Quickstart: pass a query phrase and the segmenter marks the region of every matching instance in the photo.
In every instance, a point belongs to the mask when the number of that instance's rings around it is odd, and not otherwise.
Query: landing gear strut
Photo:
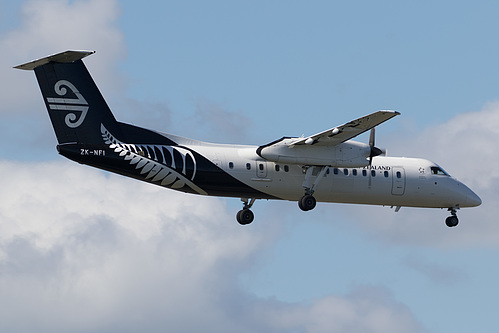
[[[239,211],[236,215],[236,219],[238,223],[242,225],[246,225],[252,223],[254,219],[254,215],[252,211],[250,209],[254,203],[256,199],[254,198],[249,199],[247,198],[243,198],[240,200],[242,200],[244,204],[243,209]]]
[[[316,200],[313,196],[316,187],[326,174],[328,168],[324,166],[320,167],[314,167],[310,166],[306,168],[305,175],[305,179],[302,186],[305,190],[305,194],[298,202],[299,208],[304,211],[308,211],[314,209],[316,205]],[[316,177],[314,182],[312,184],[312,177]]]
[[[459,221],[456,212],[457,214],[457,209],[459,209],[459,207],[448,208],[449,212],[450,210],[451,216],[447,217],[445,221],[446,225],[449,227],[454,227],[458,225]]]

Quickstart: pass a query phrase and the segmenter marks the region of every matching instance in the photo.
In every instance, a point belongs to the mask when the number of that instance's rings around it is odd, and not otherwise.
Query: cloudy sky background
[[[499,174],[496,142],[499,136],[499,47],[497,42],[499,4],[491,0],[459,5],[452,1],[408,3],[398,1],[345,3],[328,1],[250,2],[219,1],[149,2],[123,1],[1,0],[0,5],[0,175],[0,332],[132,332],[141,331],[202,332],[461,332],[498,330],[499,229],[498,224]],[[380,109],[396,109],[403,114],[378,128],[377,145],[388,149],[389,155],[423,157],[433,160],[480,195],[484,203],[481,207],[459,211],[460,225],[450,230],[444,224],[447,211],[404,208],[396,214],[390,208],[323,204],[305,214],[292,202],[258,201],[254,206],[256,221],[243,228],[234,221],[240,200],[201,197],[174,192],[71,163],[56,154],[56,141],[33,73],[11,69],[17,64],[68,49],[90,49],[98,52],[84,61],[119,120],[207,141],[264,144],[286,135],[312,134]]]

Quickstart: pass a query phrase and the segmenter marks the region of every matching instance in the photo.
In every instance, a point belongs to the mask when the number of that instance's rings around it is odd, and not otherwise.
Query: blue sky
[[[499,179],[495,144],[499,136],[499,47],[496,41],[498,4],[490,0],[477,3],[375,1],[250,2],[228,1],[123,1],[1,0],[0,5],[0,101],[0,168],[3,175],[0,199],[0,329],[13,332],[36,331],[121,332],[131,331],[222,332],[460,332],[497,330],[499,230],[496,222]],[[403,208],[396,214],[388,207],[319,204],[312,212],[302,213],[295,202],[258,201],[254,206],[256,221],[243,229],[234,221],[240,200],[200,197],[169,191],[66,161],[55,152],[56,141],[33,73],[14,70],[12,66],[66,49],[92,49],[98,52],[84,61],[119,120],[205,141],[264,144],[286,135],[312,134],[380,109],[396,109],[402,114],[377,128],[377,143],[392,155],[430,158],[476,191],[484,202],[481,207],[459,211],[460,225],[452,230],[444,226],[447,211]]]

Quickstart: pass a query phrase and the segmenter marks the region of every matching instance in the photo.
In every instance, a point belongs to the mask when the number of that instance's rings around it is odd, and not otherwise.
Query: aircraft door
[[[392,194],[395,195],[403,195],[405,191],[405,172],[404,168],[400,167],[393,167],[392,170]]]
[[[222,169],[226,169],[225,160],[225,156],[222,154],[220,154],[216,153],[213,158],[212,161],[212,163],[216,165],[218,167]]]
[[[256,161],[257,167],[257,176],[260,178],[266,178],[267,176],[267,163],[264,161],[258,160],[260,161]]]

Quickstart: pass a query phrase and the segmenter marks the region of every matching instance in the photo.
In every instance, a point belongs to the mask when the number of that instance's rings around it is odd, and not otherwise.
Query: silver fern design
[[[160,145],[145,145],[123,143],[117,139],[101,124],[101,131],[104,142],[116,153],[131,165],[134,165],[141,175],[143,175],[145,180],[173,189],[181,189],[185,186],[189,187],[197,193],[205,195],[208,193],[193,183],[196,173],[196,161],[194,156],[189,150],[179,147]]]

